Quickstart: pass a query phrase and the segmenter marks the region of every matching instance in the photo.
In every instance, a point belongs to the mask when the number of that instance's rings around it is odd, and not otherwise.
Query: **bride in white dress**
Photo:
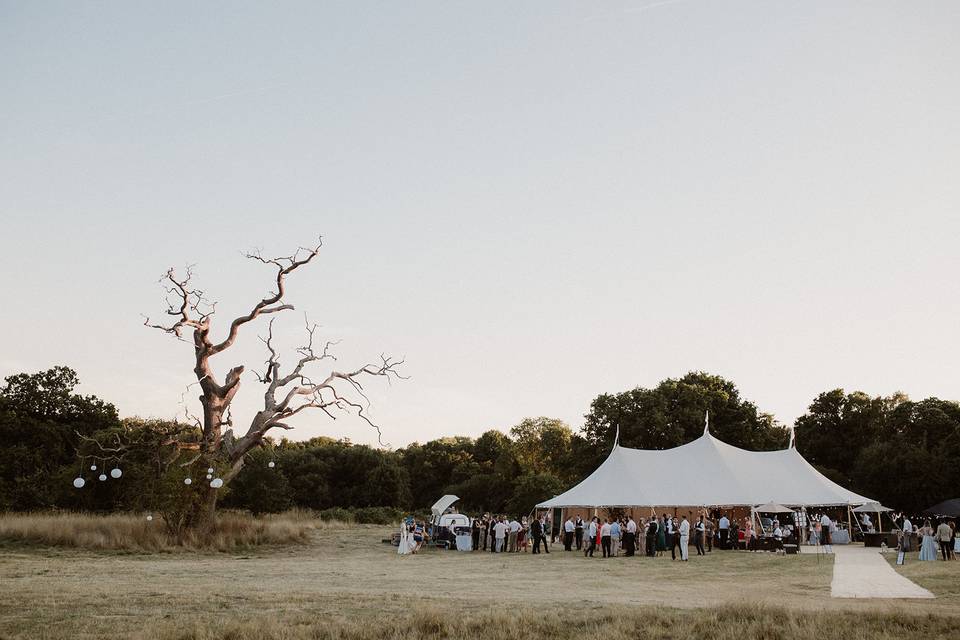
[[[398,547],[398,554],[405,555],[413,553],[417,545],[412,532],[409,531],[405,522],[401,522],[400,529],[400,541]]]

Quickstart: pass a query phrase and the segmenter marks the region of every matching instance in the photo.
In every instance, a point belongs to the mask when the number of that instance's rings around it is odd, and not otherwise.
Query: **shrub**
[[[403,513],[399,509],[392,507],[365,507],[356,509],[354,513],[356,522],[364,524],[376,524],[383,525],[396,523],[403,517]]]
[[[178,534],[171,533],[159,514],[148,521],[145,514],[122,514],[100,515],[77,513],[46,513],[0,514],[0,541],[94,549],[144,552],[167,551],[180,549],[226,551],[259,545],[304,543],[308,541],[316,519],[306,518],[299,512],[258,518],[244,513],[224,512],[219,514],[211,528],[200,531],[187,529]]]

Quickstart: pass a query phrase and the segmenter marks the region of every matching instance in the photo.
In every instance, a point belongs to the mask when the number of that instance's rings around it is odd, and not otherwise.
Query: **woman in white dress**
[[[410,537],[407,526],[405,522],[401,522],[400,529],[400,535],[398,547],[398,554],[405,555],[410,553],[409,541]]]
[[[920,531],[922,538],[919,560],[924,561],[937,561],[937,545],[934,538],[934,531],[928,519],[924,524]]]

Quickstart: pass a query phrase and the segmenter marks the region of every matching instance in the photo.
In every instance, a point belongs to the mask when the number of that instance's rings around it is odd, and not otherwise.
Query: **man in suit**
[[[948,524],[946,519],[942,519],[936,531],[936,538],[939,543],[944,562],[945,561],[949,560],[952,552],[952,545],[953,531]]]
[[[630,515],[625,527],[625,532],[623,535],[623,541],[626,557],[631,557],[635,555],[635,550],[637,530],[637,524]]]
[[[575,537],[576,547],[578,551],[582,550],[583,539],[584,523],[583,519],[578,515],[575,521]]]
[[[530,530],[533,540],[533,547],[532,554],[540,554],[540,546],[543,536],[543,524],[540,518],[535,518],[530,526]]]
[[[659,524],[655,516],[650,521],[646,531],[646,550],[647,556],[652,557],[656,556],[657,539],[659,531]]]

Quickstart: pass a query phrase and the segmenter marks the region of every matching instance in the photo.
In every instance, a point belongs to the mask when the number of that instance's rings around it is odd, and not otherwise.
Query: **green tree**
[[[94,396],[78,395],[74,391],[80,380],[74,370],[59,366],[33,374],[23,373],[7,377],[0,393],[0,442],[4,442],[0,465],[0,510],[26,510],[56,506],[75,497],[76,491],[70,483],[72,477],[81,472],[82,462],[76,456],[82,439],[102,430],[116,427],[119,423],[116,407]]]
[[[773,420],[772,416],[760,413],[754,404],[741,398],[735,384],[721,377],[700,372],[691,372],[679,379],[666,379],[652,389],[639,388],[616,394],[601,394],[591,404],[590,412],[585,416],[584,437],[595,453],[589,467],[594,468],[611,449],[618,429],[621,446],[646,449],[664,449],[682,445],[699,437],[703,434],[705,414],[709,409],[711,434],[732,445],[751,450],[770,450],[786,447],[788,440],[787,430]]]
[[[534,509],[535,505],[562,492],[564,487],[560,479],[549,473],[533,473],[523,475],[516,479],[512,495],[507,505],[507,511],[514,515],[521,516],[529,513]]]
[[[548,473],[558,478],[569,476],[571,443],[573,438],[573,431],[561,420],[544,417],[537,418],[526,418],[510,430],[515,454],[522,468],[525,473]]]

